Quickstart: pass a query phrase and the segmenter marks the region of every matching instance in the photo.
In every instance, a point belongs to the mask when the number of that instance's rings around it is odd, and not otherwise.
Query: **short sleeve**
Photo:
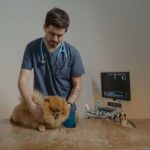
[[[71,70],[73,70],[71,72],[73,77],[77,77],[83,75],[85,72],[83,64],[79,51],[75,49],[75,50],[72,57],[73,57],[72,65],[71,68],[72,66]]]
[[[32,59],[33,61],[31,50],[29,45],[27,45],[23,56],[22,64],[21,68],[24,69],[32,70],[33,66],[33,62]]]

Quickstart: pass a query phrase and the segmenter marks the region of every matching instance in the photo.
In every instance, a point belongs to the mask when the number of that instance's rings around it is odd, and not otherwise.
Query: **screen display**
[[[118,99],[123,100],[130,100],[130,79],[129,72],[102,72],[101,75],[101,83],[102,97],[111,98],[115,99],[114,100]]]

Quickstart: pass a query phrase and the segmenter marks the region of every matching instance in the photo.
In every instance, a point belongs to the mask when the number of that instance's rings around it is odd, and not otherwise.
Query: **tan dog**
[[[11,118],[11,121],[20,125],[21,125],[32,128],[37,129],[42,132],[46,130],[46,129],[50,129],[59,127],[68,117],[69,113],[69,111],[67,103],[62,97],[56,96],[47,96],[45,97],[39,93],[40,92],[35,91],[32,97],[32,100],[37,104],[41,106],[43,113],[43,117],[45,121],[45,123],[41,123],[36,120],[32,115],[25,104],[23,99],[22,98],[22,103],[18,104],[13,111]]]

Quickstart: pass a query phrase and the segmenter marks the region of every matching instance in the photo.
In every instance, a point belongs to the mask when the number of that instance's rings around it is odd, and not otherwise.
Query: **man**
[[[47,13],[43,27],[45,34],[44,38],[39,38],[35,40],[30,42],[26,47],[23,59],[19,78],[18,82],[18,86],[20,93],[25,100],[27,106],[29,110],[38,121],[44,122],[42,115],[42,111],[40,107],[35,104],[32,100],[31,94],[28,83],[31,74],[32,68],[34,72],[34,89],[38,90],[44,95],[56,95],[64,97],[68,103],[68,106],[70,110],[70,114],[68,118],[64,123],[64,127],[75,127],[76,122],[75,121],[75,117],[76,107],[75,103],[79,96],[81,83],[81,76],[85,73],[82,61],[78,50],[71,45],[65,41],[63,41],[63,38],[68,29],[70,21],[68,14],[63,10],[58,8],[54,8]]]

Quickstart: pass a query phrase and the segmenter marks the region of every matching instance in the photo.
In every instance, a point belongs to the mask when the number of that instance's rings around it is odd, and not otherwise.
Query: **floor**
[[[88,119],[79,120],[77,127],[73,129],[70,129],[62,127],[54,130],[48,130],[43,133],[35,130],[17,126],[10,123],[8,119],[0,120],[0,150],[150,150],[150,119],[144,120],[129,120],[136,125],[136,128],[126,127],[122,126],[118,123],[115,123],[111,120],[104,120],[92,118]]]

